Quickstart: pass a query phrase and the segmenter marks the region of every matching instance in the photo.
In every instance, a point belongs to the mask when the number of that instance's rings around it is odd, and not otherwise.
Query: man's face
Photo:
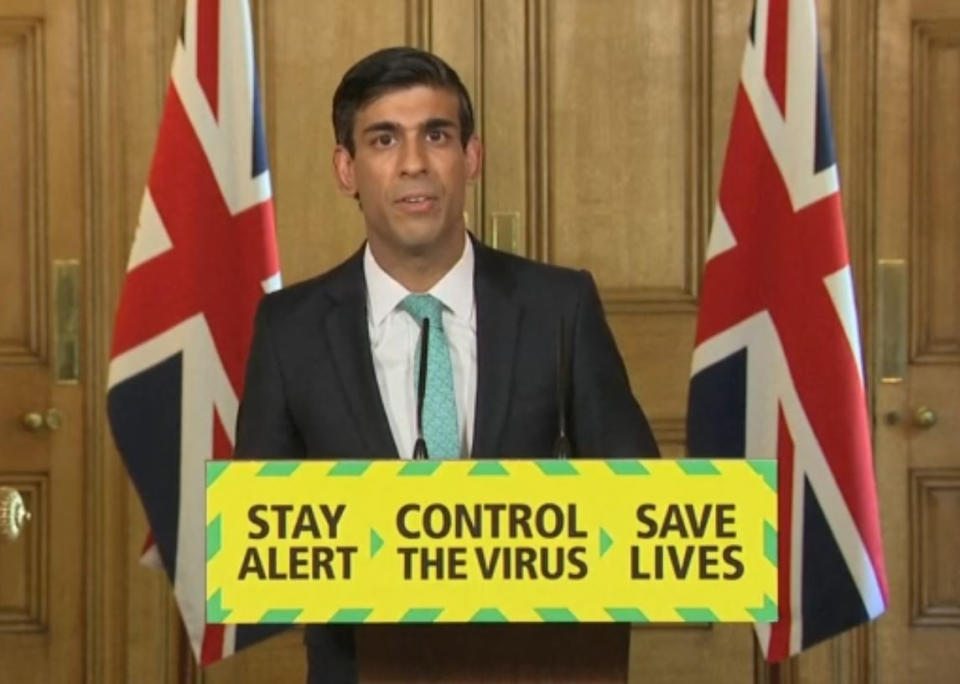
[[[358,196],[365,220],[368,239],[377,258],[394,260],[447,254],[452,249],[462,245],[463,218],[466,184],[477,177],[480,167],[481,145],[474,136],[464,148],[461,142],[458,97],[451,91],[425,86],[416,86],[387,92],[364,106],[356,114],[353,131],[355,153],[352,157],[343,146],[337,146],[333,157],[339,187],[344,194]]]

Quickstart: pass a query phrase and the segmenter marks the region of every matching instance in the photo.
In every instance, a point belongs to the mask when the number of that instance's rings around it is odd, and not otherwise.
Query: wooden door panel
[[[17,131],[17,135],[0,135],[0,185],[10,200],[0,216],[0,232],[4,237],[4,248],[0,253],[0,273],[3,279],[4,305],[0,309],[0,356],[11,364],[17,359],[34,363],[42,354],[45,328],[41,305],[45,282],[42,273],[46,242],[38,232],[41,211],[39,185],[43,170],[42,158],[35,154],[39,143],[38,116],[42,73],[38,74],[41,56],[39,38],[42,30],[38,20],[5,17],[0,19],[0,100],[6,104],[0,109],[0,130]]]
[[[910,618],[913,624],[922,627],[956,627],[960,621],[960,575],[957,571],[957,558],[960,554],[958,523],[960,519],[960,468],[954,467],[941,468],[927,467],[911,469],[909,512],[913,534],[910,569],[912,585]],[[930,636],[943,640],[952,636],[948,630],[935,630]]]
[[[308,278],[334,266],[357,250],[364,237],[363,219],[355,200],[340,195],[333,181],[332,158],[334,139],[331,118],[331,101],[335,88],[346,69],[366,54],[380,48],[404,43],[410,30],[405,3],[385,3],[374,0],[351,2],[316,2],[297,0],[283,3],[260,2],[258,11],[264,54],[262,58],[268,145],[275,198],[278,244],[283,280],[287,284]]]
[[[81,92],[79,20],[75,4],[23,0],[4,3],[0,11],[0,146],[0,187],[4,188],[5,208],[0,217],[0,288],[4,300],[0,310],[0,485],[18,489],[33,517],[18,540],[0,544],[0,679],[25,682],[82,682],[84,632],[83,525],[84,422],[82,388],[76,376],[57,373],[55,346],[64,330],[55,326],[57,294],[52,285],[54,260],[81,258],[84,226]],[[21,420],[27,412],[42,412],[56,407],[64,418],[60,428],[45,426],[31,432]],[[81,325],[83,311],[72,311],[73,321]]]
[[[45,528],[34,524],[27,524],[17,542],[4,544],[0,558],[0,633],[10,637],[14,634],[25,635],[42,631],[46,628],[48,619],[47,611],[48,593],[46,589],[46,564],[48,541]],[[49,514],[49,500],[47,494],[47,478],[34,474],[20,474],[5,472],[0,480],[0,485],[17,490],[23,499],[24,506],[37,520],[45,520]],[[4,449],[5,453],[12,454],[17,452]]]
[[[960,424],[960,320],[956,303],[960,288],[960,237],[957,231],[960,203],[956,192],[960,123],[955,100],[960,82],[960,7],[948,0],[897,0],[879,5],[878,102],[878,224],[876,237],[879,258],[905,260],[909,280],[909,329],[878,331],[878,349],[889,348],[889,339],[903,338],[909,362],[902,380],[878,385],[876,393],[878,415],[877,460],[891,593],[890,610],[877,624],[878,681],[884,684],[955,680],[960,657],[955,646],[960,619],[960,453],[957,447]],[[918,422],[914,412],[921,406],[937,412],[937,423],[926,427]]]
[[[911,330],[911,357],[918,366],[917,373],[927,366],[936,375],[960,363],[960,310],[957,305],[960,288],[960,274],[956,271],[960,257],[960,203],[956,196],[956,180],[960,175],[960,112],[956,105],[956,96],[960,89],[960,12],[955,19],[921,18],[913,22],[911,34],[913,68],[911,97],[913,129],[911,135],[914,153],[911,179],[912,215],[910,235],[913,258],[910,262],[914,315]]]
[[[642,306],[679,300],[691,305],[701,230],[696,188],[700,175],[702,150],[695,126],[703,105],[695,86],[699,76],[696,42],[704,16],[696,3],[657,3],[629,6],[612,3],[547,3],[545,20],[548,45],[544,68],[548,82],[546,110],[548,137],[548,219],[542,228],[548,234],[549,260],[592,270],[600,288]]]

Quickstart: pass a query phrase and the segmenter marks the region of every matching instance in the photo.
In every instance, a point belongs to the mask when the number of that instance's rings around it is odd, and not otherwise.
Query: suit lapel
[[[367,318],[367,307],[362,267],[362,250],[346,264],[338,282],[332,285],[328,293],[336,301],[325,319],[325,331],[329,348],[342,386],[342,393],[355,419],[357,431],[373,458],[398,458],[398,451],[392,435],[377,384],[370,345]]]
[[[494,457],[498,455],[499,438],[507,415],[515,363],[516,345],[523,311],[513,295],[516,284],[507,259],[474,240],[475,254],[475,296],[477,311],[477,389],[475,423],[472,453],[479,457]]]

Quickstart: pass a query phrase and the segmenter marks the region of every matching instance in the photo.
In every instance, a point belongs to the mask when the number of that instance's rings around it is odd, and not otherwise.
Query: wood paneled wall
[[[326,269],[356,250],[363,235],[356,204],[338,195],[330,177],[330,96],[343,71],[362,55],[385,45],[407,43],[432,49],[455,65],[473,94],[488,161],[468,205],[469,225],[478,235],[539,259],[593,270],[634,386],[667,456],[682,455],[686,388],[701,265],[729,128],[751,0],[254,0],[283,277],[289,283]],[[0,124],[23,132],[0,143],[21,166],[0,162],[0,186],[23,199],[7,209],[7,219],[26,226],[32,221],[83,222],[59,243],[83,255],[85,276],[84,469],[77,485],[85,503],[77,524],[84,539],[84,679],[94,682],[269,681],[301,675],[303,650],[296,632],[199,675],[186,661],[166,581],[136,563],[146,529],[142,512],[108,436],[102,402],[113,312],[131,243],[160,113],[182,3],[163,0],[9,0],[0,27],[0,103]],[[957,290],[956,168],[959,11],[946,0],[820,0],[818,5],[851,250],[867,344],[868,368],[873,368],[873,265],[877,257],[904,256],[913,267],[912,359],[922,381],[871,392],[879,411],[903,414],[922,400],[938,402],[946,440],[958,434],[948,387],[924,379],[955,367],[958,322],[950,292]],[[880,641],[891,648],[909,632],[900,621],[955,623],[957,551],[943,548],[955,524],[957,459],[947,445],[934,453],[906,427],[877,431],[882,500],[896,597]],[[905,682],[922,669],[898,660],[886,670],[876,667],[875,628],[859,630],[813,650],[775,673],[756,664],[749,627],[636,629],[631,673],[645,681]],[[78,102],[81,160],[41,125],[57,102],[37,96],[48,73],[35,66],[53,54],[38,36],[57,36],[65,21],[77,39],[78,76],[61,86],[65,100]],[[46,278],[19,277],[21,309],[0,308],[0,362],[13,353],[42,354],[47,344],[46,317],[23,314],[48,297]],[[70,209],[62,194],[50,208],[28,189],[50,174],[47,159],[74,166],[82,188],[82,210]],[[26,238],[0,257],[4,273],[35,267],[40,274],[53,254]],[[911,453],[912,476],[896,459]],[[47,7],[68,8],[43,21]]]

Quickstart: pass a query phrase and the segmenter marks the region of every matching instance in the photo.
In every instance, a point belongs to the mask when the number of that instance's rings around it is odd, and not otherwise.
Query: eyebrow
[[[426,120],[424,127],[426,129],[451,128],[457,128],[459,124],[449,119],[437,117]]]
[[[367,126],[362,130],[361,135],[366,135],[373,132],[390,132],[395,133],[403,129],[399,123],[390,121],[378,121]],[[419,128],[426,130],[433,130],[447,128],[452,128],[456,129],[458,125],[455,121],[441,117],[436,117],[426,120]]]

